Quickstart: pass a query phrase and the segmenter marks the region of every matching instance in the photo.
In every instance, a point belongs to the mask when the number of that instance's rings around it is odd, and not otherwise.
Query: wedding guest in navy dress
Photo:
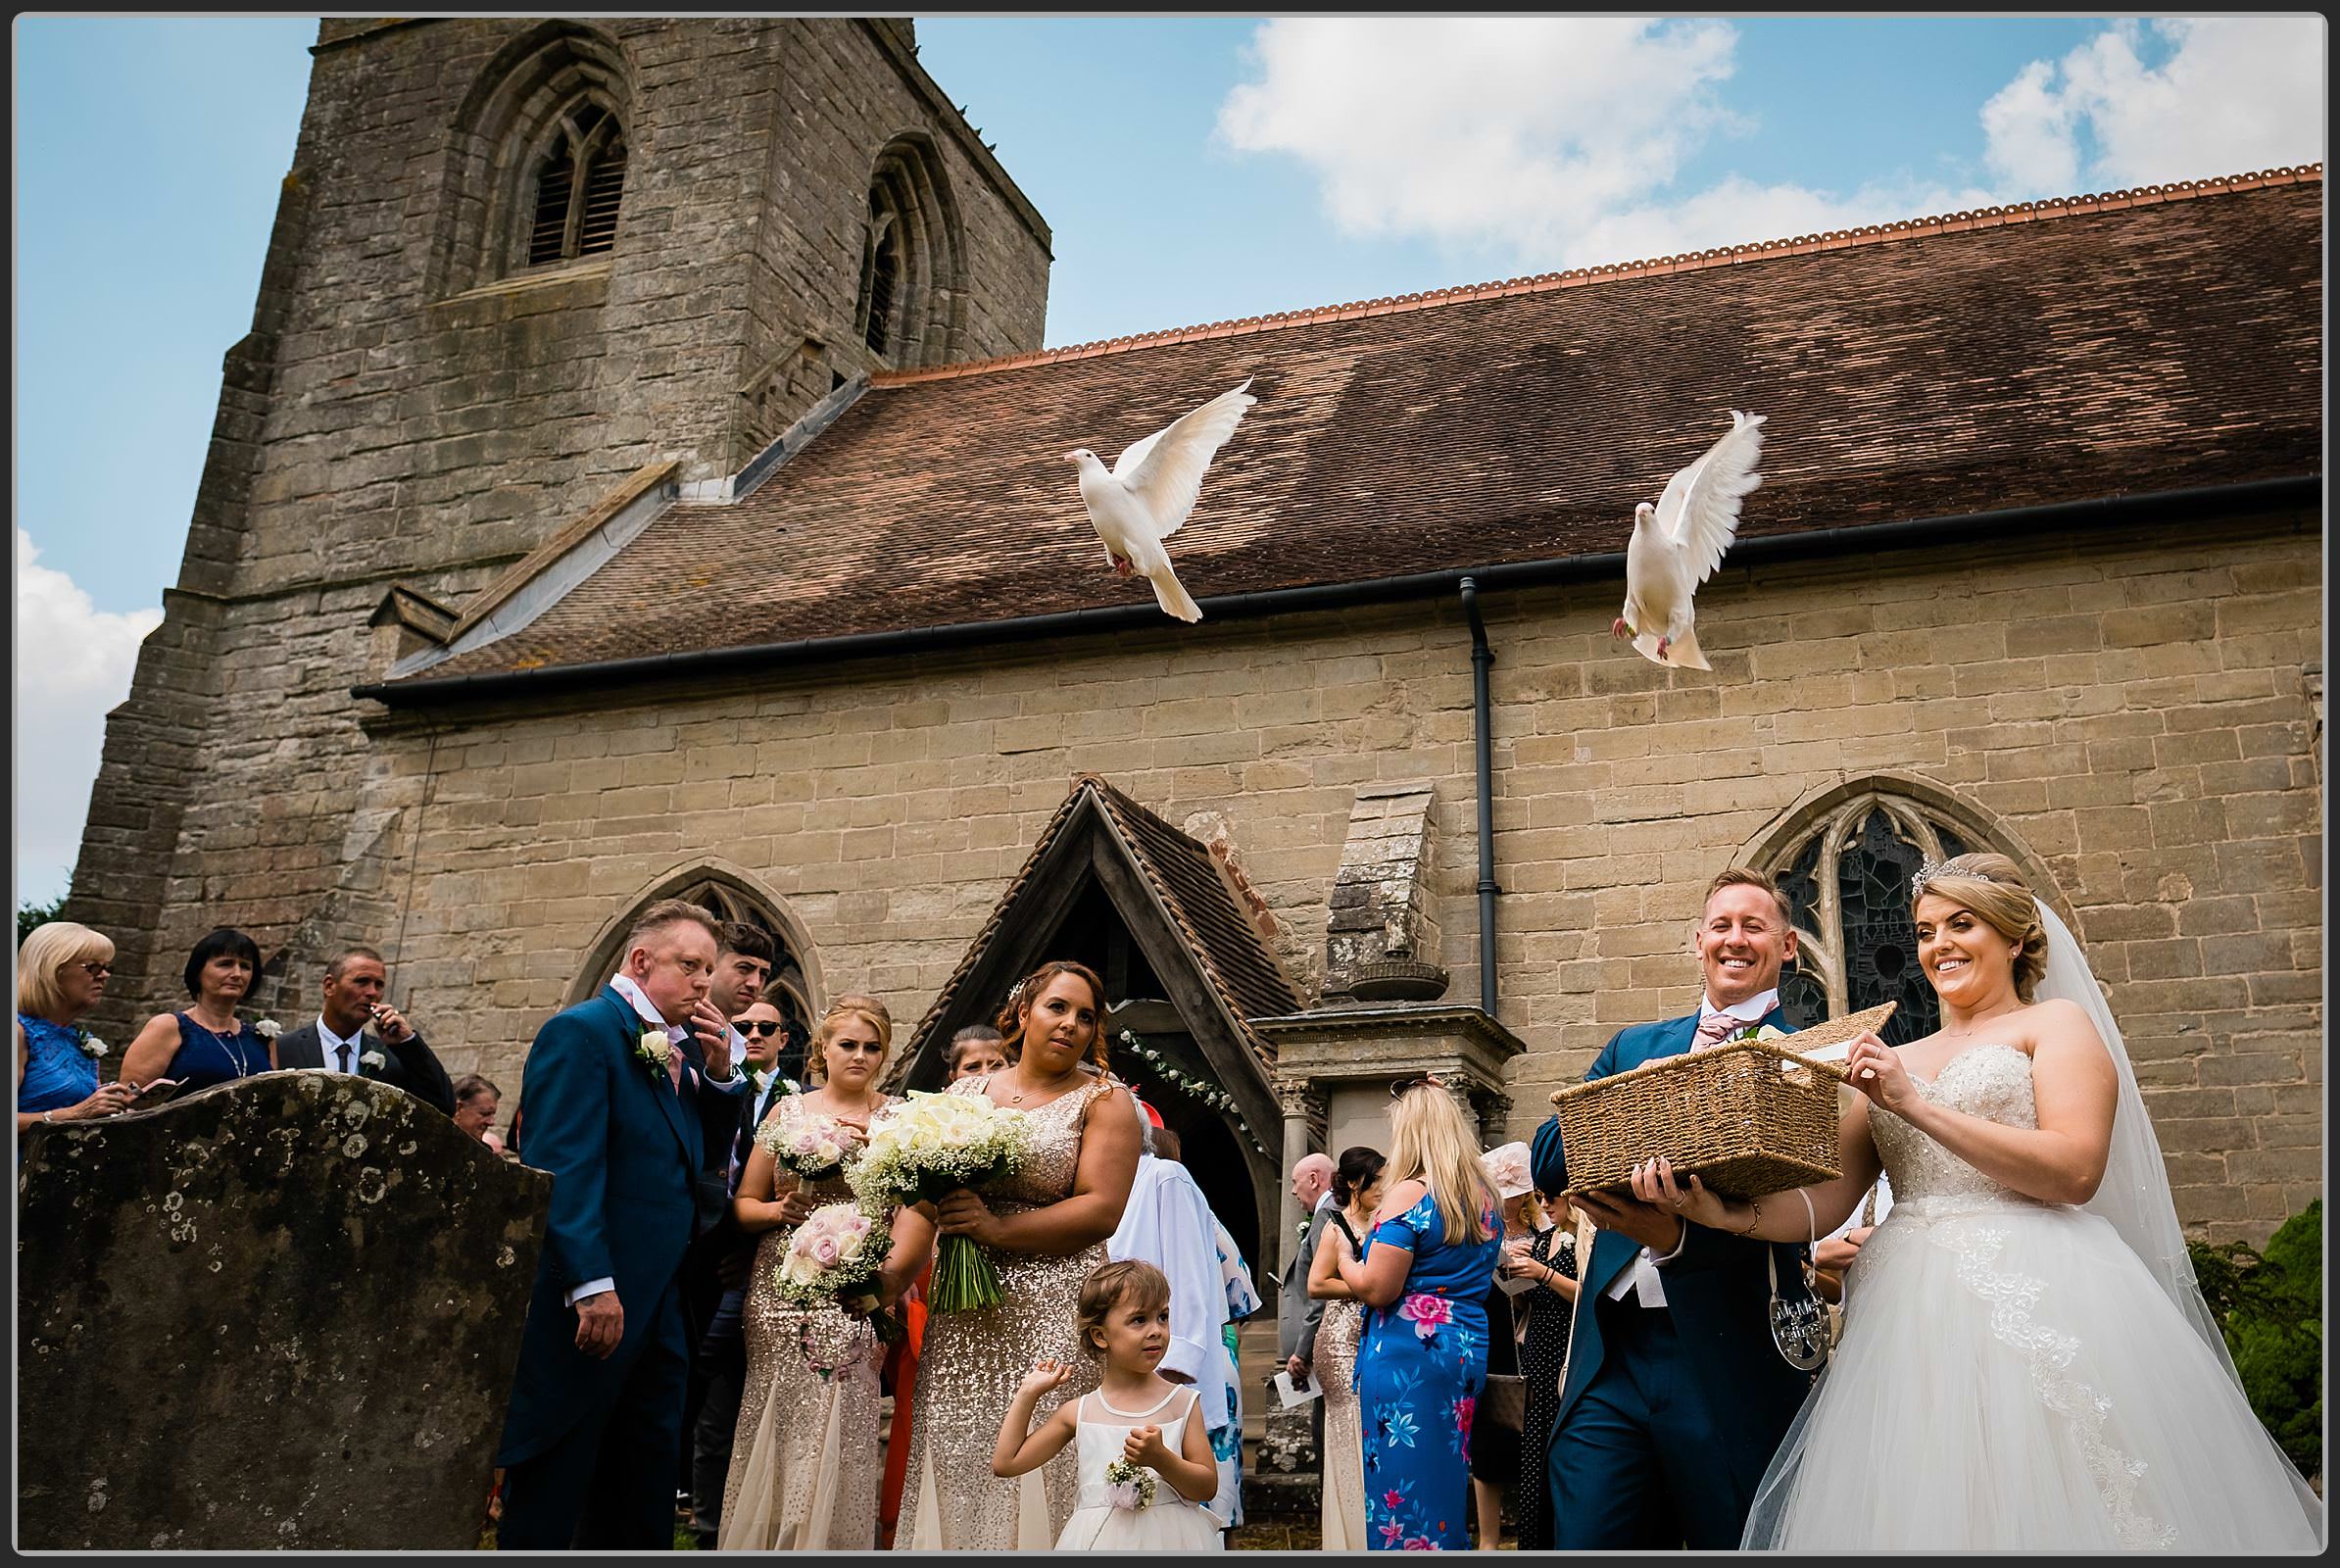
[[[20,1134],[34,1124],[108,1115],[127,1105],[135,1091],[121,1083],[100,1083],[104,1047],[74,1022],[102,999],[116,949],[109,938],[83,925],[50,921],[27,934],[19,950],[17,1123]]]
[[[1425,1079],[1401,1087],[1391,1110],[1392,1148],[1385,1175],[1390,1181],[1360,1259],[1340,1261],[1340,1275],[1368,1312],[1355,1374],[1362,1411],[1368,1549],[1469,1549],[1472,1513],[1469,1475],[1470,1428],[1488,1363],[1486,1304],[1502,1246],[1496,1200],[1482,1168],[1477,1143],[1457,1102],[1437,1079]]]
[[[235,1012],[257,977],[261,958],[255,942],[242,931],[221,926],[194,945],[182,976],[193,1004],[182,1010],[155,1015],[144,1025],[123,1056],[122,1078],[145,1086],[160,1077],[177,1083],[180,1096],[274,1068],[274,1043]]]

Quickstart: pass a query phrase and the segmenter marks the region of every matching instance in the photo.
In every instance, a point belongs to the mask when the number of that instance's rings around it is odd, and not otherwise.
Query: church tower
[[[443,629],[528,554],[658,484],[712,497],[824,396],[870,371],[1023,353],[1042,346],[1050,252],[1049,228],[919,62],[909,20],[738,17],[684,19],[324,19],[314,54],[311,90],[264,267],[252,332],[226,354],[222,392],[178,579],[109,731],[66,915],[111,934],[122,950],[100,1032],[178,1003],[184,952],[214,924],[248,929],[270,958],[253,1002],[271,1008],[315,1004],[315,960],[336,942],[395,942],[400,921],[383,878],[412,833],[424,783],[375,776],[399,764],[370,754],[351,688],[377,677],[414,633]]]

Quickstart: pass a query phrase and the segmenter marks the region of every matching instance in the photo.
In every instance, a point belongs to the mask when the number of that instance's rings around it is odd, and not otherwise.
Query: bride
[[[1769,1240],[1803,1241],[1842,1223],[1883,1165],[1897,1200],[1850,1268],[1844,1339],[1768,1468],[1742,1544],[1764,1549],[2041,1550],[2159,1547],[2197,1552],[2317,1548],[2323,1509],[2253,1414],[2190,1269],[2159,1152],[2115,1024],[2072,938],[2003,856],[1976,853],[1920,869],[1914,910],[1921,965],[1941,999],[1943,1028],[1895,1052],[1871,1033],[1853,1042],[1844,1063],[1855,1099],[1842,1121],[1839,1180],[1748,1201],[1725,1201],[1658,1159],[1634,1171],[1634,1194],[1703,1225]]]

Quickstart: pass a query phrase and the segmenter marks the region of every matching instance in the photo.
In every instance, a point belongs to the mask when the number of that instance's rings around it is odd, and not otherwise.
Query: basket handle
[[[1723,1043],[1695,1054],[1711,1056],[1727,1053],[1762,1053],[1816,1070],[1842,1083],[1847,1075],[1842,1066],[1786,1050],[1777,1041],[1740,1039]],[[1600,1079],[1566,1085],[1550,1093],[1548,1100],[1556,1106],[1567,1097],[1597,1085],[1607,1085],[1636,1076],[1651,1075],[1681,1063],[1692,1054],[1678,1053]],[[1791,1041],[1793,1035],[1779,1037]]]

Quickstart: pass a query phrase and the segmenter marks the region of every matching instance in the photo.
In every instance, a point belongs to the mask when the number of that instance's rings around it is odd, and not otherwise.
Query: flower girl
[[[1220,1478],[1202,1420],[1193,1418],[1197,1395],[1154,1372],[1170,1341],[1170,1285],[1160,1270],[1142,1260],[1103,1263],[1086,1278],[1076,1314],[1084,1350],[1103,1362],[1098,1390],[1054,1409],[1037,1430],[1030,1429],[1036,1401],[1067,1380],[1072,1369],[1048,1358],[1039,1361],[1020,1383],[1004,1415],[996,1445],[992,1470],[1001,1478],[1019,1476],[1045,1463],[1077,1438],[1080,1495],[1055,1544],[1058,1550],[1218,1550],[1223,1546],[1220,1522],[1202,1503],[1215,1495]]]

